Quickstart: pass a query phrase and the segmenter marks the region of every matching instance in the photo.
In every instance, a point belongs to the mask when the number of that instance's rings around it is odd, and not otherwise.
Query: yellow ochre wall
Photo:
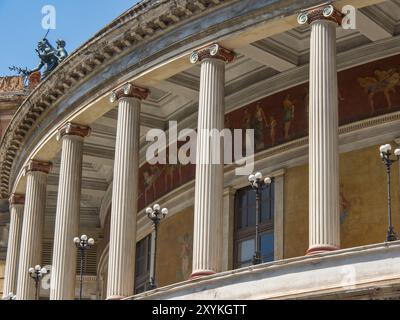
[[[385,167],[379,156],[379,146],[370,147],[346,153],[340,155],[340,180],[341,204],[340,209],[342,218],[345,212],[347,213],[341,226],[341,248],[346,248],[382,242],[386,239],[386,234],[388,222],[387,213],[387,184]],[[285,201],[284,224],[284,259],[304,255],[308,247],[308,164],[287,169],[285,177]],[[392,199],[392,217],[396,233],[400,234],[399,225],[400,218],[399,205],[399,192],[398,163],[392,165],[392,183],[391,187]],[[393,149],[396,144],[392,143]]]
[[[340,182],[341,204],[340,209],[343,220],[341,224],[341,248],[346,248],[382,242],[386,239],[387,223],[387,189],[385,168],[379,157],[379,145],[340,154]],[[189,279],[192,266],[193,218],[193,206],[169,217],[160,224],[157,246],[157,280],[160,287]],[[284,231],[284,259],[304,255],[308,247],[308,164],[289,168],[287,168],[285,176]],[[392,168],[392,215],[396,232],[400,233],[399,223],[400,221],[398,183],[398,165],[396,162]]]
[[[192,268],[192,254],[193,232],[193,206],[186,209],[169,217],[160,223],[157,244],[156,277],[159,286],[164,286],[169,284],[187,280],[191,274]]]

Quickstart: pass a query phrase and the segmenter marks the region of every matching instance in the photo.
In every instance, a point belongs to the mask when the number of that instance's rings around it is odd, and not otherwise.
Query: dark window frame
[[[255,225],[252,225],[240,228],[240,221],[242,221],[242,217],[243,213],[239,208],[240,194],[246,191],[247,195],[247,202],[249,199],[249,193],[252,192],[255,194],[255,192],[250,186],[239,189],[235,191],[234,207],[234,240],[233,247],[234,251],[233,256],[233,266],[235,269],[241,267],[239,260],[239,245],[241,242],[255,238]],[[270,233],[274,234],[274,217],[275,195],[275,189],[274,180],[272,177],[272,182],[270,188],[268,192],[270,192],[269,198],[269,212],[270,216],[268,220],[259,224],[259,232],[260,236],[265,234]],[[246,204],[246,208],[253,208],[255,218],[255,203],[250,205]],[[260,201],[263,203],[268,202],[268,201]]]
[[[151,234],[149,234],[136,243],[135,266],[135,286],[134,290],[136,294],[147,291],[148,289],[150,273],[151,255]],[[144,266],[143,269],[145,270],[143,273],[138,275],[138,264],[142,262],[143,259]],[[139,250],[137,249],[143,244],[145,253],[143,257],[139,257],[138,254]]]

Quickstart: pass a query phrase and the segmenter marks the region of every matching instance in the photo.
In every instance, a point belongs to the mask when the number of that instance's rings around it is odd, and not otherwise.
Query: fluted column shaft
[[[17,276],[19,253],[20,246],[21,240],[22,222],[24,206],[24,200],[23,196],[18,196],[21,198],[15,202],[17,195],[13,195],[10,199],[10,220],[9,235],[7,252],[5,270],[4,278],[3,297],[7,297],[9,293],[16,293]]]
[[[134,290],[135,262],[137,205],[138,191],[139,148],[140,128],[140,113],[141,99],[140,92],[144,93],[144,97],[148,95],[144,89],[137,92],[138,88],[129,84],[125,87],[123,92],[118,91],[116,94],[118,99],[118,114],[116,138],[113,183],[110,229],[109,256],[107,291],[107,299],[119,299],[133,294]]]
[[[74,237],[78,236],[80,211],[81,182],[82,176],[82,159],[83,139],[89,132],[89,128],[76,125],[70,123],[60,130],[59,137],[62,141],[62,148],[58,192],[55,227],[51,278],[50,299],[55,300],[72,300],[75,298],[77,248],[73,242]]]
[[[33,300],[35,297],[35,287],[34,282],[30,277],[28,271],[30,267],[41,264],[42,246],[42,238],[44,218],[46,203],[46,196],[47,176],[49,169],[49,164],[44,164],[35,162],[31,162],[26,171],[26,187],[25,204],[23,216],[23,221],[20,252],[18,272],[17,289],[17,300]]]
[[[322,17],[311,22],[310,61],[310,86],[309,139],[309,245],[308,254],[334,250],[339,248],[340,244],[339,202],[338,121],[338,101],[336,55],[336,22]]]
[[[221,132],[224,127],[225,102],[224,101],[225,67],[226,58],[220,55],[221,47],[214,45],[198,53],[198,57],[201,61],[198,120],[198,129],[196,159],[196,169],[194,215],[193,254],[192,278],[212,274],[220,271],[221,265],[222,228],[223,192],[223,170],[224,166],[223,143],[219,139],[219,145],[214,143],[216,139],[210,138],[210,131],[216,129],[215,133]],[[217,164],[215,155],[218,151],[220,156]]]

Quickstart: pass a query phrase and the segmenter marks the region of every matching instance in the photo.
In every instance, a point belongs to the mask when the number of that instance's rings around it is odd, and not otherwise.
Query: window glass
[[[247,266],[252,264],[252,261],[254,253],[255,244],[254,239],[250,239],[248,240],[244,240],[239,243],[240,266],[242,267]]]
[[[148,286],[149,278],[150,263],[151,253],[151,235],[148,236],[139,241],[136,245],[136,250],[135,273],[135,294],[140,293],[146,291]]]
[[[262,234],[261,237],[261,248],[262,258],[263,262],[267,262],[275,260],[274,259],[274,233],[272,232],[267,232],[269,233]]]
[[[235,232],[234,236],[235,240],[235,267],[244,267],[252,264],[255,247],[256,204],[256,199],[255,192],[250,186],[236,191],[235,197]],[[261,251],[263,262],[273,261],[274,257],[274,229],[273,223],[274,201],[274,182],[272,178],[272,184],[265,186],[261,189],[260,204],[261,213],[259,225],[259,232],[261,243]]]

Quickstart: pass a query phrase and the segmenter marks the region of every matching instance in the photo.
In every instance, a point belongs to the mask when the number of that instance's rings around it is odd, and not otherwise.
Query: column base
[[[319,246],[315,246],[311,247],[307,250],[306,255],[311,255],[316,254],[329,252],[337,250],[341,249],[340,248],[335,246],[325,245],[321,245]]]
[[[211,275],[216,274],[216,272],[211,270],[205,270],[203,271],[198,271],[194,272],[190,275],[189,280],[197,279],[198,278]]]
[[[110,296],[105,299],[107,300],[121,300],[127,297],[124,296],[114,295],[115,296]]]

